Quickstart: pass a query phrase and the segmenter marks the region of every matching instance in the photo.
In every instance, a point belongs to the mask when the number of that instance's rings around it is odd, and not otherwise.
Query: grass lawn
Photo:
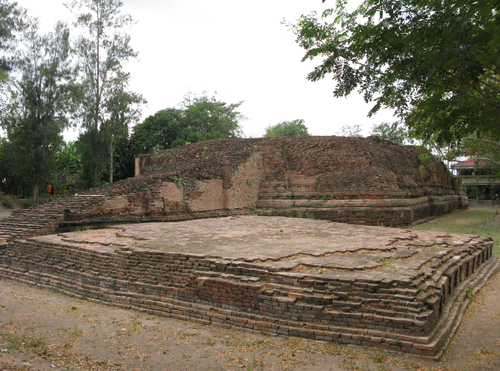
[[[422,230],[430,230],[443,231],[453,233],[469,234],[492,237],[495,242],[494,244],[493,251],[497,256],[500,256],[500,213],[498,209],[492,208],[473,208],[468,210],[454,213],[436,219],[423,224],[411,227],[411,229]]]

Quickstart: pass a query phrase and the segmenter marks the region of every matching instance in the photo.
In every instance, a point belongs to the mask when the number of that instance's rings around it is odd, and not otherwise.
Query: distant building
[[[456,171],[462,182],[464,188],[469,200],[498,200],[500,192],[500,178],[497,172],[490,167],[482,160],[467,160],[469,161],[459,162],[451,166],[452,169]]]

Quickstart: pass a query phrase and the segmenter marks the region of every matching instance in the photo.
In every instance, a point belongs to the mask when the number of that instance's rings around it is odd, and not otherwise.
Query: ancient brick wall
[[[459,180],[453,177],[442,163],[436,162],[429,165],[419,160],[419,150],[411,146],[403,147],[371,138],[309,137],[295,138],[249,139],[228,139],[208,142],[137,158],[137,177],[146,177],[161,171],[178,182],[181,177],[193,190],[184,190],[186,209],[194,212],[216,210],[226,210],[230,213],[236,210],[252,210],[260,215],[320,218],[338,222],[375,225],[397,226],[467,207],[467,200]],[[222,180],[215,188],[211,177]]]
[[[497,261],[492,256],[492,242],[490,238],[466,237],[452,249],[431,260],[431,264],[416,277],[404,279],[388,276],[352,271],[330,276],[271,269],[259,262],[239,261],[202,255],[138,249],[99,244],[78,246],[76,236],[70,241],[47,236],[26,240],[19,240],[8,247],[0,246],[0,277],[14,279],[58,291],[76,297],[147,312],[153,314],[267,332],[346,344],[365,345],[435,357],[442,348],[463,312],[463,303],[467,300],[466,291],[477,286],[495,270]],[[432,248],[425,246],[418,248],[421,254],[433,254]]]
[[[5,241],[83,227],[95,228],[116,223],[159,221],[171,221],[232,215],[251,214],[315,218],[355,224],[398,226],[467,207],[468,203],[459,180],[453,177],[442,163],[436,162],[429,165],[419,160],[419,149],[410,146],[404,147],[371,138],[311,137],[250,139],[231,138],[198,143],[137,158],[136,164],[139,175],[107,186],[55,201],[41,207],[18,211],[9,218],[0,222],[0,239]]]

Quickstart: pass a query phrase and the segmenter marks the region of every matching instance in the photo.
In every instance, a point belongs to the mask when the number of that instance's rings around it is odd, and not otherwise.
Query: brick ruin
[[[403,147],[371,138],[315,137],[252,139],[229,139],[200,143],[178,149],[161,152],[155,155],[144,155],[136,157],[136,176],[147,176],[158,174],[171,181],[153,196],[155,203],[146,210],[150,213],[160,214],[182,208],[189,213],[200,213],[219,210],[252,210],[259,215],[272,216],[307,217],[354,224],[396,226],[407,225],[418,220],[468,207],[468,203],[459,179],[453,177],[441,162],[435,162],[429,165],[419,160],[420,150],[411,146]]]
[[[250,139],[231,138],[198,143],[149,155],[136,156],[136,176],[116,183],[52,202],[36,208],[16,211],[9,220],[0,223],[0,241],[78,228],[93,228],[119,223],[173,221],[255,213],[264,216],[281,216],[313,218],[353,224],[399,226],[468,207],[467,199],[458,178],[454,178],[441,162],[425,163],[419,160],[420,151],[412,146],[400,146],[372,138],[318,137],[300,137],[296,138]]]
[[[499,264],[492,254],[493,240],[486,238],[384,228],[376,226],[399,226],[467,207],[467,201],[460,184],[440,162],[425,164],[418,159],[419,150],[413,147],[402,147],[370,138],[302,137],[265,139],[223,139],[195,144],[136,158],[136,177],[29,209],[15,211],[11,217],[0,221],[0,277],[18,280],[90,300],[172,317],[272,333],[399,350],[430,357],[439,357],[459,323],[468,301],[467,290],[479,288]],[[254,237],[239,246],[242,236],[214,235],[227,220],[244,221],[239,230]],[[177,230],[186,232],[173,243],[171,239]],[[162,239],[156,238],[164,228],[172,228]],[[294,235],[283,227],[277,232],[278,224],[289,226]],[[206,231],[194,241],[197,229]],[[272,231],[261,226],[277,225]]]

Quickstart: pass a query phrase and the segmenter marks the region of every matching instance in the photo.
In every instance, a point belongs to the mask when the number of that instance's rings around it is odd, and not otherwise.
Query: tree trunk
[[[99,25],[96,30],[96,41],[97,45],[96,48],[97,57],[96,62],[96,98],[95,127],[96,133],[98,133],[99,127],[99,123],[100,101],[100,36],[101,30]],[[100,21],[99,6],[98,4],[96,11],[96,19]]]
[[[37,206],[38,204],[38,191],[39,193],[38,187],[38,183],[34,183],[32,189],[32,204],[33,206]]]
[[[114,139],[112,134],[110,144],[110,179],[109,183],[112,184],[113,182],[113,141]]]
[[[98,172],[98,164],[96,163],[94,170],[94,180],[92,186],[93,187],[97,186]]]

